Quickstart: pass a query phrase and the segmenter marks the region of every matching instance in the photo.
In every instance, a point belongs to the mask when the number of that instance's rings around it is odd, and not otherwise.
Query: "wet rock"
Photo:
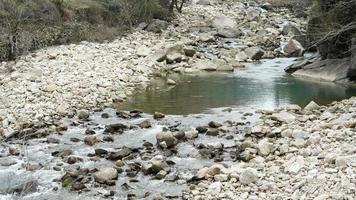
[[[155,177],[160,180],[165,178],[167,174],[167,172],[163,170],[162,170],[158,172]]]
[[[256,170],[252,168],[248,168],[244,170],[241,174],[239,178],[240,183],[244,185],[247,185],[252,183],[256,183],[258,179],[258,175]]]
[[[246,48],[244,52],[245,52],[248,57],[249,58],[253,60],[260,60],[264,54],[264,51],[258,47],[248,47],[250,48]]]
[[[115,163],[115,164],[117,167],[121,167],[125,166],[125,162],[121,160],[117,160]]]
[[[206,133],[206,135],[211,136],[218,136],[219,134],[219,130],[217,129],[209,129]]]
[[[107,183],[111,181],[112,180],[117,179],[118,175],[118,173],[116,169],[111,167],[103,167],[105,168],[101,168],[96,172],[94,174],[94,178],[96,182],[101,183]]]
[[[297,40],[291,39],[286,46],[284,46],[283,50],[286,55],[292,57],[299,57],[303,55],[304,49],[302,46]]]
[[[165,117],[165,115],[164,114],[159,112],[155,112],[153,117],[155,118],[153,119],[161,119]]]
[[[171,132],[162,132],[156,135],[157,144],[163,148],[171,148],[175,147],[175,146],[178,142],[178,141],[173,135]]]
[[[152,127],[151,122],[148,120],[144,120],[146,121],[141,122],[139,125],[140,128],[145,129]]]
[[[110,115],[107,113],[102,113],[101,116],[101,118],[106,119],[110,118]]]
[[[206,133],[208,129],[208,127],[204,126],[200,126],[195,129],[200,133]]]
[[[56,151],[52,152],[52,156],[64,158],[72,154],[74,152],[70,149],[62,149],[64,150]]]
[[[318,104],[313,101],[312,101],[306,106],[305,106],[304,110],[307,111],[311,111],[319,109],[320,107]]]
[[[100,148],[96,149],[95,150],[95,155],[100,156],[105,155],[109,152],[107,150]]]
[[[128,128],[127,126],[121,123],[117,123],[115,124],[111,124],[106,126],[104,132],[107,133],[114,133],[112,134],[117,133],[121,134],[125,131],[124,130]]]
[[[83,183],[79,182],[74,182],[72,185],[71,189],[77,191],[85,189],[86,187]]]
[[[70,138],[71,143],[72,142],[76,142],[75,143],[82,141],[78,138]]]
[[[174,133],[174,137],[178,139],[179,140],[180,140],[184,139],[186,135],[185,132],[181,131],[177,131],[179,132]]]
[[[69,156],[67,159],[67,163],[70,164],[74,164],[78,162],[82,162],[83,160],[84,159],[76,156]]]
[[[32,162],[28,162],[30,163],[26,163],[24,167],[26,168],[26,170],[30,171],[34,171],[38,170],[42,168],[42,165],[40,163]]]
[[[167,165],[165,157],[161,156],[162,155],[158,155],[154,157],[150,160],[150,163],[152,166],[150,170],[148,171],[150,171],[155,174],[156,174],[161,171],[166,171],[166,172],[170,170],[168,164]]]
[[[99,141],[96,136],[86,136],[84,139],[84,143],[90,146],[92,146],[99,142]]]
[[[116,152],[111,152],[109,155],[109,159],[112,160],[121,160],[126,157],[130,155],[132,152],[132,150],[131,149],[127,147],[123,147],[122,149]]]
[[[87,120],[89,117],[89,111],[85,110],[80,110],[78,113],[78,119],[83,120]]]
[[[90,129],[86,129],[85,132],[86,135],[95,135],[96,133],[94,130]]]
[[[108,142],[114,142],[114,138],[111,136],[103,136],[103,141]]]
[[[198,137],[198,131],[194,130],[189,130],[191,131],[186,131],[185,134],[185,138],[189,140],[190,140],[194,139]]]
[[[214,128],[218,128],[222,126],[222,124],[214,121],[210,121],[212,122],[209,122],[208,126],[209,124],[209,127]]]

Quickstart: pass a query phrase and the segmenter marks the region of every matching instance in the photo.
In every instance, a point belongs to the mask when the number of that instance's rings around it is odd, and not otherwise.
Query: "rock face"
[[[294,76],[299,77],[303,77],[312,79],[319,80],[334,82],[347,82],[352,77],[352,71],[350,58],[346,58],[342,59],[333,59],[319,60],[313,63],[305,65],[298,70],[291,74]]]

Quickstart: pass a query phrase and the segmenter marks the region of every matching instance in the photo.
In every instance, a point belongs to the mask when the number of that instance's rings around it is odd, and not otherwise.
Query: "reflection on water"
[[[131,109],[138,108],[150,113],[157,111],[169,114],[183,114],[200,113],[206,111],[211,108],[224,107],[255,108],[273,108],[283,106],[287,104],[297,104],[303,107],[312,100],[320,104],[326,104],[356,95],[356,89],[331,83],[319,82],[312,82],[295,78],[285,74],[283,69],[294,62],[292,58],[284,58],[280,59],[266,60],[259,64],[249,64],[246,69],[235,70],[234,73],[224,74],[214,73],[182,76],[174,78],[179,84],[173,87],[166,86],[162,80],[155,81],[149,88],[134,95],[130,100],[119,106],[120,109]]]

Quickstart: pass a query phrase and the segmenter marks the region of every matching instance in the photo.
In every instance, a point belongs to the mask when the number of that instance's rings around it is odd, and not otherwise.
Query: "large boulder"
[[[237,28],[237,24],[236,20],[225,16],[216,16],[218,17],[214,17],[212,21],[212,27],[216,29],[217,29],[217,36],[225,38],[235,38],[242,35],[242,32],[238,29]]]
[[[283,50],[286,55],[290,57],[299,57],[303,55],[304,49],[300,42],[294,39],[290,39],[292,40],[289,40],[288,44],[283,47]]]
[[[312,79],[319,80],[334,82],[347,82],[352,77],[352,73],[351,62],[350,58],[345,58],[341,59],[332,59],[318,60],[310,64],[304,66],[300,69],[296,70],[292,75],[298,77],[308,78]]]

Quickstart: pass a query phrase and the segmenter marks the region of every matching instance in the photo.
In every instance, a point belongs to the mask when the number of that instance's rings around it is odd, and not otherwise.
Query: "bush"
[[[154,18],[165,19],[169,18],[171,14],[169,10],[170,0],[0,0],[0,61],[4,60],[13,59],[20,55],[25,54],[29,51],[44,47],[50,45],[76,42],[84,40],[91,41],[100,41],[112,39],[121,32],[143,21],[148,22]]]
[[[355,36],[356,28],[356,15],[353,13],[356,9],[356,0],[315,0],[312,9],[310,13],[310,19],[308,25],[308,36],[312,42],[313,41],[319,52],[323,58],[342,58],[350,56],[351,52],[352,38],[356,37]]]

